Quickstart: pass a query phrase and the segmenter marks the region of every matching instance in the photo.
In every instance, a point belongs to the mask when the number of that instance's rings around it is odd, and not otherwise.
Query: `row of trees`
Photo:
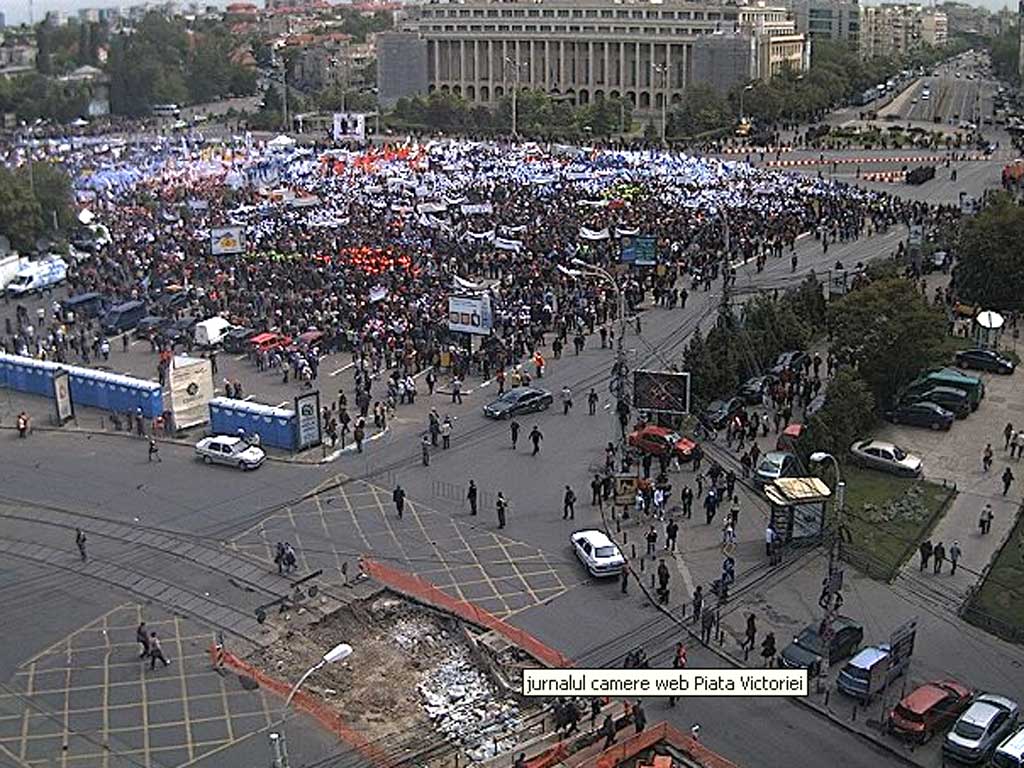
[[[68,231],[75,223],[71,182],[67,174],[60,166],[44,162],[36,162],[13,170],[0,165],[0,232],[7,236],[16,250],[30,251],[40,237]]]
[[[990,196],[987,204],[977,216],[962,219],[958,228],[952,235],[952,247],[958,258],[954,273],[954,283],[958,297],[969,303],[999,310],[1024,311],[1024,250],[1020,247],[1024,239],[1024,210],[1009,193],[999,193]]]
[[[587,105],[575,106],[567,100],[553,98],[543,91],[525,90],[516,95],[516,124],[519,135],[534,138],[576,138],[588,136],[609,136],[624,129],[628,130],[632,120],[632,109],[628,102],[618,99],[605,99]],[[478,105],[471,105],[458,95],[446,92],[435,91],[428,96],[398,100],[394,116],[404,124],[446,131],[481,134],[510,132],[512,125],[512,99],[508,96],[502,98],[494,110]]]
[[[82,65],[99,66],[99,49],[109,43],[109,30],[108,25],[94,22],[85,22],[73,26],[51,27],[45,24],[38,24],[35,32],[37,49],[36,64],[38,71],[45,75],[57,75],[64,74]]]
[[[158,13],[149,13],[139,24],[132,35],[116,35],[111,42],[109,68],[111,79],[111,108],[117,115],[140,116],[148,114],[153,104],[168,103],[186,104],[203,102],[230,95],[248,95],[256,92],[256,75],[253,70],[232,61],[231,54],[237,44],[222,24],[211,24],[190,30],[183,19],[169,19]]]
[[[85,112],[88,102],[88,92],[85,84],[74,82],[65,82],[34,73],[11,79],[0,78],[0,113],[11,112],[17,114],[21,120],[33,120],[37,118],[55,119],[62,122],[74,120]]]

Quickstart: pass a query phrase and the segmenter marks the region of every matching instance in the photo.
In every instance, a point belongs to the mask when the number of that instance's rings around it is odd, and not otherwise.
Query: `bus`
[[[175,118],[180,117],[180,107],[176,104],[170,103],[172,104],[163,104],[153,105],[152,109],[152,113],[154,117]]]

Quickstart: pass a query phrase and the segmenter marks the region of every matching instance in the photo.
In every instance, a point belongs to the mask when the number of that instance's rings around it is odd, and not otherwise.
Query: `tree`
[[[55,222],[61,231],[67,231],[74,223],[73,195],[70,177],[62,167],[51,163],[41,162],[32,162],[30,170],[27,165],[18,170],[18,175],[23,185],[27,183],[40,210],[42,230],[50,230]]]
[[[959,259],[954,271],[954,280],[959,296],[969,302],[1004,310],[1024,310],[1024,250],[1020,247],[1024,239],[1024,211],[1009,195],[1000,194],[976,216],[962,221],[959,233],[957,249]]]
[[[685,90],[681,103],[671,110],[667,134],[674,136],[691,136],[722,128],[730,124],[732,120],[732,112],[728,103],[722,95],[707,85],[695,85]]]
[[[850,445],[871,429],[875,420],[875,399],[869,386],[855,371],[845,368],[839,371],[828,385],[823,406],[811,417],[807,437],[813,445],[813,450],[824,451],[838,457],[846,456]]]
[[[0,166],[0,229],[10,240],[13,247],[18,250],[32,250],[38,236],[42,231],[42,213],[38,202],[33,194],[26,177]]]
[[[902,278],[876,281],[843,297],[828,307],[828,324],[832,341],[831,350],[839,358],[855,365],[870,388],[878,404],[885,405],[891,404],[903,386],[943,359],[942,341],[945,334],[945,319],[941,311],[931,305],[918,289],[916,283]]]

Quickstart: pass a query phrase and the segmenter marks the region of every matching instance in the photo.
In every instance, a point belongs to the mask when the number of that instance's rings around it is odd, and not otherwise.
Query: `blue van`
[[[62,314],[66,322],[89,319],[103,315],[107,304],[106,298],[102,294],[95,292],[87,292],[72,296],[62,302],[61,307]]]
[[[145,302],[137,300],[133,300],[115,306],[107,312],[102,321],[102,328],[105,333],[115,335],[132,330],[147,315],[147,308]]]

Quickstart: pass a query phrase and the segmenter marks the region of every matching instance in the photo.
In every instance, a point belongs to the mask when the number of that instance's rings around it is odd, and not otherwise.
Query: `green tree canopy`
[[[954,270],[954,279],[959,296],[969,302],[1002,310],[1024,310],[1024,210],[1007,195],[1000,194],[976,216],[962,220],[958,238],[958,263]]]
[[[873,426],[875,419],[875,399],[869,386],[857,372],[847,368],[840,370],[828,384],[824,403],[821,409],[811,418],[807,435],[813,443],[814,449],[828,452],[839,459],[846,456],[852,443],[863,436]]]

